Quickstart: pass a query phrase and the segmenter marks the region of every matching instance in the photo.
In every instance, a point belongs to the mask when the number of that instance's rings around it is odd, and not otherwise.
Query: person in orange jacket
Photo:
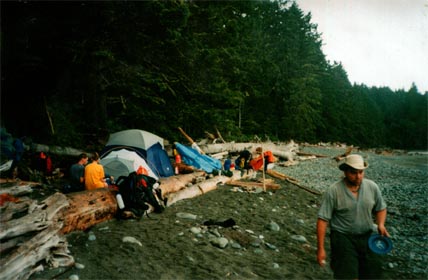
[[[91,190],[99,188],[108,187],[108,179],[112,181],[114,180],[114,178],[105,174],[103,166],[100,163],[100,159],[98,153],[94,153],[92,157],[92,162],[86,165],[84,174],[85,182],[85,186],[86,190]]]
[[[250,166],[251,166],[253,170],[259,170],[263,165],[263,160],[264,162],[264,169],[266,172],[269,163],[272,163],[276,161],[276,159],[271,151],[263,151],[261,147],[260,147],[256,149],[256,151],[259,155],[260,154],[257,158],[253,158],[250,162]]]

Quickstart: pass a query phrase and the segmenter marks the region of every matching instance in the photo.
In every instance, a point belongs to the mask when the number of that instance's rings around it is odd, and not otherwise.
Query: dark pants
[[[368,239],[371,234],[371,232],[359,235],[345,234],[335,231],[331,231],[330,235],[331,245],[331,266],[334,273],[334,279],[381,279],[381,256],[374,253],[368,248]]]

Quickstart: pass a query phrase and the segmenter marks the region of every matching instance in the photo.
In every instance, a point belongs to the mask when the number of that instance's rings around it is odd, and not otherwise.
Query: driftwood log
[[[216,176],[212,178],[182,189],[181,190],[170,194],[167,201],[167,206],[170,206],[178,201],[195,197],[216,189],[217,189],[219,184],[225,184],[232,180],[238,180],[242,178],[246,178],[246,177],[251,175],[252,171],[243,174],[239,171],[235,170],[232,177],[222,176]]]
[[[292,161],[299,145],[291,141],[290,143],[280,144],[275,143],[271,142],[267,142],[259,143],[261,142],[238,143],[227,143],[199,144],[199,147],[203,150],[205,154],[217,154],[225,152],[232,153],[238,153],[244,150],[248,150],[254,154],[258,147],[262,147],[263,150],[266,151],[270,150],[276,157]]]
[[[0,263],[0,279],[26,279],[35,272],[44,269],[40,263],[43,259],[53,266],[71,266],[74,262],[73,257],[68,255],[67,250],[68,250],[66,240],[60,232],[63,225],[61,218],[63,217],[63,211],[69,206],[66,196],[63,194],[57,193],[40,202],[34,201],[28,205],[26,215],[16,219],[11,219],[1,223],[0,239],[2,246],[2,257]],[[14,202],[10,202],[2,208],[2,213],[7,211],[7,206]],[[5,249],[2,244],[8,244]]]
[[[227,182],[227,185],[242,187],[247,188],[252,188],[252,189],[256,188],[260,188],[268,190],[278,190],[280,187],[280,185],[275,183],[269,182],[264,182],[266,183],[260,182],[253,182],[235,181],[231,181]]]
[[[85,151],[83,151],[69,147],[51,146],[40,144],[33,143],[31,146],[30,150],[37,152],[42,152],[59,155],[70,156],[77,156],[82,153]]]
[[[269,175],[276,178],[287,181],[297,186],[302,189],[303,189],[313,194],[320,195],[322,194],[320,192],[310,188],[303,186],[299,184],[298,180],[295,179],[291,177],[276,171],[272,170],[268,170],[267,173]]]
[[[174,193],[181,190],[185,188],[188,183],[190,183],[197,178],[205,175],[205,173],[206,172],[200,171],[192,173],[179,175],[180,176],[173,176],[165,178],[161,178],[160,181],[160,188],[162,192],[162,197],[167,197],[170,193]]]

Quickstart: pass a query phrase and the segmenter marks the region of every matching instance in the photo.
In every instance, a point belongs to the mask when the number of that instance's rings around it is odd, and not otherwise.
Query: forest
[[[427,126],[428,93],[420,93],[414,84],[409,90],[392,90],[387,87],[369,87],[363,84],[351,84],[342,63],[328,61],[322,51],[323,42],[315,24],[311,20],[311,14],[305,14],[295,2],[286,0],[268,1],[174,1],[1,1],[1,126],[16,137],[24,137],[38,143],[67,146],[84,149],[97,146],[111,133],[121,130],[135,128],[149,131],[171,141],[184,141],[176,127],[181,127],[195,139],[205,138],[205,131],[211,132],[217,127],[226,141],[248,141],[257,136],[264,140],[309,142],[340,142],[367,148],[382,147],[397,149],[428,149]],[[369,61],[360,61],[370,67]]]

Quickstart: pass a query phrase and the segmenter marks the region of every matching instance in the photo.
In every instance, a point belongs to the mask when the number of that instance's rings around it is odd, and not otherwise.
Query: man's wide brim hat
[[[368,167],[368,163],[364,161],[364,160],[361,155],[353,154],[352,155],[348,155],[345,159],[345,161],[339,165],[339,169],[343,171],[347,169],[347,167],[350,167],[357,170],[363,170],[367,168]]]

